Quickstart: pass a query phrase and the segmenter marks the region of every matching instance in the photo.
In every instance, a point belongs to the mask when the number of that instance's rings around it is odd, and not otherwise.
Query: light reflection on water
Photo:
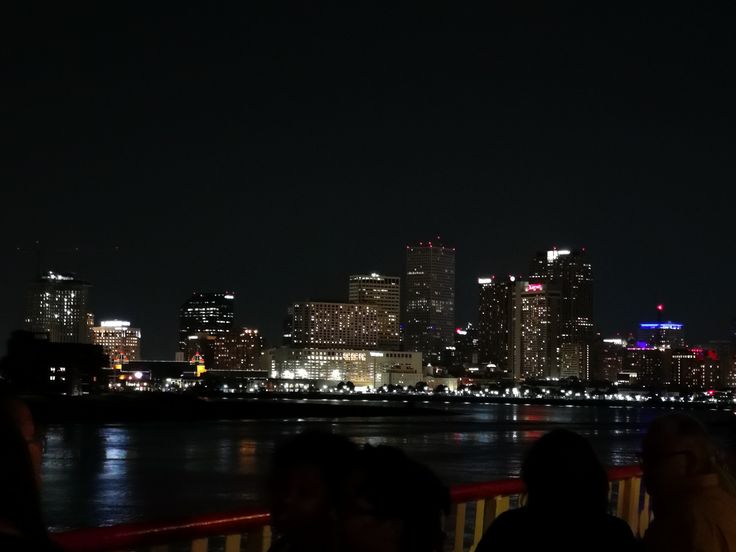
[[[114,425],[72,424],[50,428],[44,466],[44,500],[48,521],[56,528],[103,525],[128,521],[182,516],[224,510],[262,503],[263,478],[275,444],[307,428],[333,431],[350,437],[360,444],[400,446],[418,460],[428,463],[448,484],[503,478],[518,475],[523,453],[529,444],[551,429],[565,427],[588,437],[606,465],[635,464],[643,429],[661,411],[582,406],[566,407],[538,405],[464,404],[439,407],[462,415],[421,417],[349,418],[339,420],[205,421],[198,423],[153,423]],[[725,414],[705,413],[715,419],[725,418]]]

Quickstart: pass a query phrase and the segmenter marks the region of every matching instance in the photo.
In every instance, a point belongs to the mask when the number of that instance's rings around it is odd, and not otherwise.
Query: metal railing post
[[[464,552],[464,532],[465,528],[466,506],[465,502],[456,505],[453,509],[455,524],[454,541],[453,552]]]
[[[191,546],[191,552],[208,552],[208,538],[199,538],[201,539],[196,539],[192,541]]]

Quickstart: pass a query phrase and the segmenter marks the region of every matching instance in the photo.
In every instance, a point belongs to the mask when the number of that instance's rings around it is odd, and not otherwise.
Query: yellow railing
[[[78,530],[58,534],[53,537],[63,548],[71,552],[110,552],[128,550],[149,550],[153,552],[169,552],[169,545],[176,545],[177,551],[186,547],[193,552],[206,552],[211,549],[229,552],[266,552],[271,544],[270,517],[267,511],[248,510],[227,514],[216,514],[164,523],[142,523]],[[498,481],[455,486],[451,490],[453,506],[447,525],[449,536],[448,546],[455,552],[472,552],[487,528],[496,517],[510,508],[524,503],[524,484],[518,478]],[[614,513],[629,523],[635,536],[643,536],[651,518],[650,497],[642,491],[640,467],[627,466],[609,469],[610,493]]]

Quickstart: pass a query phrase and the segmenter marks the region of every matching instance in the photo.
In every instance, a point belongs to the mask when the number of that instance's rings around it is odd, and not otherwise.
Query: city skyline
[[[0,260],[5,268],[0,287],[0,337],[17,327],[23,308],[19,292],[37,273],[36,241],[40,242],[42,268],[71,271],[95,284],[93,308],[99,317],[132,320],[147,335],[146,353],[157,358],[171,354],[178,305],[195,289],[232,289],[239,298],[239,324],[262,327],[269,340],[279,335],[283,310],[295,300],[335,300],[348,275],[366,273],[402,274],[404,245],[439,235],[457,248],[457,321],[473,319],[476,276],[514,274],[527,269],[530,253],[552,247],[588,247],[596,265],[596,321],[606,335],[632,328],[659,302],[675,317],[686,321],[694,340],[723,336],[736,312],[736,297],[727,278],[736,271],[732,247],[736,168],[733,163],[734,75],[722,69],[731,64],[729,19],[707,10],[662,13],[648,4],[629,10],[600,6],[493,5],[481,13],[425,7],[420,14],[398,6],[390,13],[377,9],[239,5],[172,10],[150,5],[145,19],[130,5],[113,9],[102,4],[90,10],[64,4],[17,18],[7,40],[4,124],[3,204],[7,207],[0,221]]]
[[[662,302],[655,305],[649,305],[648,312],[639,320],[632,322],[630,326],[616,332],[606,332],[597,324],[598,312],[593,316],[594,328],[603,338],[618,337],[636,337],[638,332],[645,326],[644,322],[659,319],[663,321],[673,321],[670,311]],[[534,262],[541,256],[559,252],[561,258],[570,254],[568,249],[556,249],[549,251],[535,251],[536,257],[529,256],[532,260],[531,267],[528,272],[517,272],[518,276],[511,276],[512,282],[515,278],[523,287],[523,292],[531,282],[533,286],[541,285],[534,283],[544,281],[544,277],[534,273]],[[461,327],[468,323],[477,324],[480,320],[478,293],[482,293],[483,284],[492,280],[487,276],[475,277],[469,286],[464,282],[455,286],[459,292],[468,287],[475,290],[476,296],[474,310],[467,319],[457,319],[454,326]],[[705,343],[712,340],[733,336],[734,326],[725,325],[720,335],[708,335],[695,338],[689,330],[686,336],[688,344]],[[236,288],[229,286],[227,291],[200,290],[193,292],[188,300],[183,302],[185,306],[179,305],[178,310],[181,317],[181,312],[192,298],[210,295],[223,297],[233,300],[236,292],[228,291]],[[174,349],[170,354],[148,355],[145,357],[152,360],[157,358],[166,359],[173,358],[175,350],[181,350],[181,318],[177,318],[177,336],[174,340]],[[264,325],[259,320],[252,324],[244,324],[238,316],[238,308],[231,305],[230,321],[232,328],[240,328],[251,326],[261,329]],[[333,297],[338,297],[337,301],[326,301],[319,300],[295,301],[289,304],[290,308],[297,303],[330,303],[339,304],[341,300],[345,306],[350,306],[345,301],[346,295],[344,290],[335,290]],[[373,272],[359,277],[366,278],[394,278],[399,281],[406,276],[406,272],[402,272],[397,275]],[[276,334],[267,336],[267,342],[270,347],[282,345],[282,330]],[[153,336],[153,340],[160,342],[166,341],[156,330],[149,333],[144,330],[144,335]],[[115,317],[114,314],[100,315],[96,312],[90,312],[94,320],[101,320]],[[86,286],[91,287],[93,298],[95,289],[94,282],[82,281]],[[78,278],[79,274],[65,273],[64,278],[69,279]],[[34,290],[34,283],[30,282],[26,284],[28,291]],[[686,320],[688,330],[692,327],[693,321]],[[356,274],[350,274],[346,279],[352,280]],[[682,317],[675,316],[674,319],[684,321]],[[58,274],[50,270],[48,274]],[[283,325],[283,315],[279,321]],[[21,325],[13,329],[21,329]],[[49,276],[44,276],[44,282]],[[235,311],[234,318],[231,310]],[[491,275],[492,279],[497,275]],[[452,251],[454,256],[455,247]],[[589,259],[586,252],[586,259]]]

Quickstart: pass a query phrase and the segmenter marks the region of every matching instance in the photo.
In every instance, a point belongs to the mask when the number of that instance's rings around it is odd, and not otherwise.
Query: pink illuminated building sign
[[[526,288],[527,293],[528,292],[533,291],[542,291],[543,289],[543,284],[539,283],[535,283],[533,284],[528,284]]]

